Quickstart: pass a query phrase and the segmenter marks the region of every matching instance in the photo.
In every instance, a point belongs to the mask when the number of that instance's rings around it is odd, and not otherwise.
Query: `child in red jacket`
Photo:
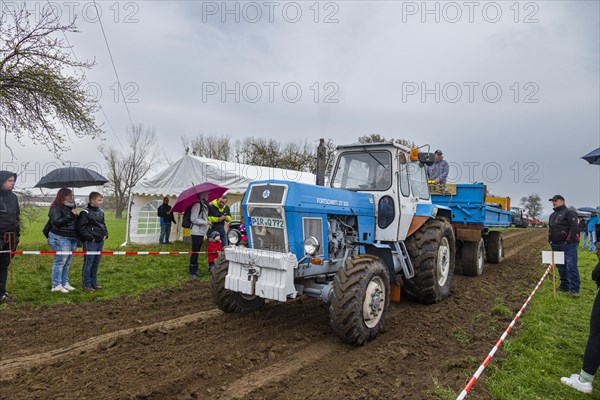
[[[223,250],[223,246],[221,242],[220,233],[217,231],[213,231],[209,234],[209,238],[207,248],[208,269],[210,273],[214,266],[214,262],[217,257],[219,252]]]

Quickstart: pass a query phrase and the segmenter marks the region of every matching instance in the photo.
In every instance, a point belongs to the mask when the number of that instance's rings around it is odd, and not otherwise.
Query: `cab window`
[[[389,189],[391,182],[391,152],[383,150],[373,151],[348,152],[341,155],[338,160],[332,182],[332,187],[336,188],[354,190],[370,190],[381,191]]]
[[[430,194],[427,180],[427,176],[425,168],[423,164],[419,161],[415,161],[408,164],[408,172],[410,183],[412,190],[413,196],[425,200],[430,198]]]

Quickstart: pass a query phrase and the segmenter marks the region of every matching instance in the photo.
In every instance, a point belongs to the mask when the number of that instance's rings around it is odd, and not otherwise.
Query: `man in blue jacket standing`
[[[589,251],[596,251],[596,247],[595,244],[598,238],[596,236],[596,225],[600,225],[600,218],[597,214],[597,213],[592,212],[587,226],[588,234],[590,238],[590,244]]]
[[[427,167],[427,171],[428,179],[433,180],[438,184],[446,184],[446,180],[449,172],[449,166],[448,162],[443,159],[443,152],[439,149],[435,151],[435,160],[432,165]]]

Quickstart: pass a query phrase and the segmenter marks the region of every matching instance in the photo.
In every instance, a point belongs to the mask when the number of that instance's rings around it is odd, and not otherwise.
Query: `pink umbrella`
[[[192,205],[198,201],[198,195],[208,192],[208,200],[211,201],[219,197],[229,189],[211,183],[205,182],[206,183],[199,184],[185,190],[178,196],[177,200],[172,209],[172,212],[178,212],[183,213],[188,206]]]

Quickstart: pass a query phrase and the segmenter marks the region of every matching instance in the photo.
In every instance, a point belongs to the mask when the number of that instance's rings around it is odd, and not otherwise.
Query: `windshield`
[[[391,154],[387,151],[372,151],[368,152],[367,150],[358,152],[348,152],[343,154],[339,157],[337,166],[332,181],[332,187],[337,188],[353,190],[385,190],[389,188],[391,184]]]

